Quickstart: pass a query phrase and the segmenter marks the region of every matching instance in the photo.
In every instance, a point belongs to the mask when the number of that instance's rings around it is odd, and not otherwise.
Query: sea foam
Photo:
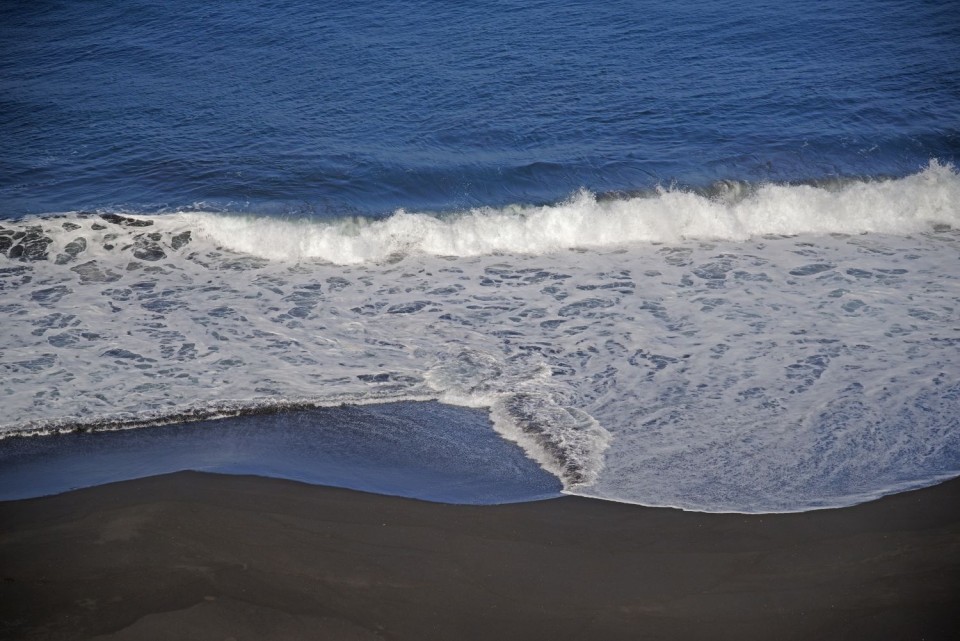
[[[502,253],[543,254],[574,247],[599,248],[646,242],[676,242],[689,239],[739,240],[770,234],[800,234],[861,233],[910,234],[936,223],[959,224],[960,178],[953,167],[933,162],[920,173],[897,180],[853,181],[828,185],[760,185],[711,190],[713,196],[681,189],[661,189],[649,194],[623,199],[600,199],[584,189],[558,205],[474,209],[441,216],[400,211],[381,221],[358,218],[325,221],[189,214],[177,215],[176,224],[197,229],[216,243],[234,250],[271,259],[293,260],[318,259],[344,265],[382,261],[400,254],[416,253],[462,257]]]

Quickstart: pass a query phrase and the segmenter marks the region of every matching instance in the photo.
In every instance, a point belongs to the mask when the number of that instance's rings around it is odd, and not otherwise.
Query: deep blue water
[[[658,185],[706,186],[717,180],[802,181],[844,176],[898,176],[916,172],[932,158],[952,162],[960,149],[960,13],[954,2],[849,1],[820,4],[746,1],[672,2],[510,0],[477,2],[347,0],[339,3],[242,1],[224,4],[128,1],[3,3],[0,13],[0,216],[95,208],[149,211],[195,205],[264,212],[387,214],[397,208],[445,210],[481,205],[556,202],[583,186],[597,193],[642,190]]]

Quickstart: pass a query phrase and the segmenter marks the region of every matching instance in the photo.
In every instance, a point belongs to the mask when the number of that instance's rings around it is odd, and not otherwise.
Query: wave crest
[[[332,222],[296,221],[201,214],[197,223],[212,240],[231,249],[271,259],[318,259],[338,264],[380,262],[411,253],[461,257],[496,254],[545,254],[572,248],[592,248],[654,242],[674,242],[687,239],[738,240],[764,235],[885,233],[899,235],[921,232],[936,224],[960,225],[960,177],[953,166],[932,161],[923,171],[905,178],[834,185],[762,185],[754,189],[736,189],[705,195],[683,190],[662,189],[653,194],[622,199],[600,199],[584,189],[560,204],[544,206],[515,205],[503,208],[480,208],[461,213],[438,216],[401,210],[385,220],[343,219]]]
[[[155,216],[104,214],[94,219],[88,214],[28,219],[0,229],[0,253],[25,261],[51,258],[66,264],[85,252],[129,253],[139,260],[159,260],[195,241],[266,260],[327,262],[342,265],[389,262],[409,254],[466,257],[500,254],[544,255],[573,248],[604,248],[643,243],[669,243],[692,239],[737,241],[767,235],[884,233],[901,236],[925,231],[936,225],[960,226],[960,175],[952,165],[932,161],[923,171],[905,178],[804,185],[719,185],[703,193],[665,188],[649,194],[617,199],[601,198],[583,189],[562,203],[542,206],[517,205],[437,215],[399,210],[382,221],[364,218],[298,219],[202,212],[184,212]]]

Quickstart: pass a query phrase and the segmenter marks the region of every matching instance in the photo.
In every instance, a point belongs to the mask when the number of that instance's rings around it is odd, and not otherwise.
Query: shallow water
[[[559,497],[560,482],[524,455],[521,449],[494,435],[484,412],[429,403],[395,403],[365,407],[327,408],[243,416],[189,424],[90,434],[68,434],[39,438],[6,439],[0,442],[0,500],[32,498],[84,487],[187,470],[265,476],[439,502],[469,504],[499,504]]]

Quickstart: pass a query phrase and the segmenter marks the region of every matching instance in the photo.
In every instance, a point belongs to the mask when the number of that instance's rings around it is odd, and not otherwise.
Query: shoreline
[[[0,503],[0,636],[19,639],[304,638],[369,639],[539,639],[952,638],[960,594],[960,479],[847,508],[773,515],[711,514],[635,506],[570,496],[543,501],[494,506],[447,505],[258,477],[183,472],[84,489],[56,496]]]
[[[317,408],[111,432],[57,435],[0,440],[0,501],[49,496],[78,489],[189,470],[287,479],[317,485],[458,504],[493,504],[525,501],[560,495],[562,482],[529,458],[520,447],[496,434],[485,411],[428,402],[398,402],[386,404]]]

